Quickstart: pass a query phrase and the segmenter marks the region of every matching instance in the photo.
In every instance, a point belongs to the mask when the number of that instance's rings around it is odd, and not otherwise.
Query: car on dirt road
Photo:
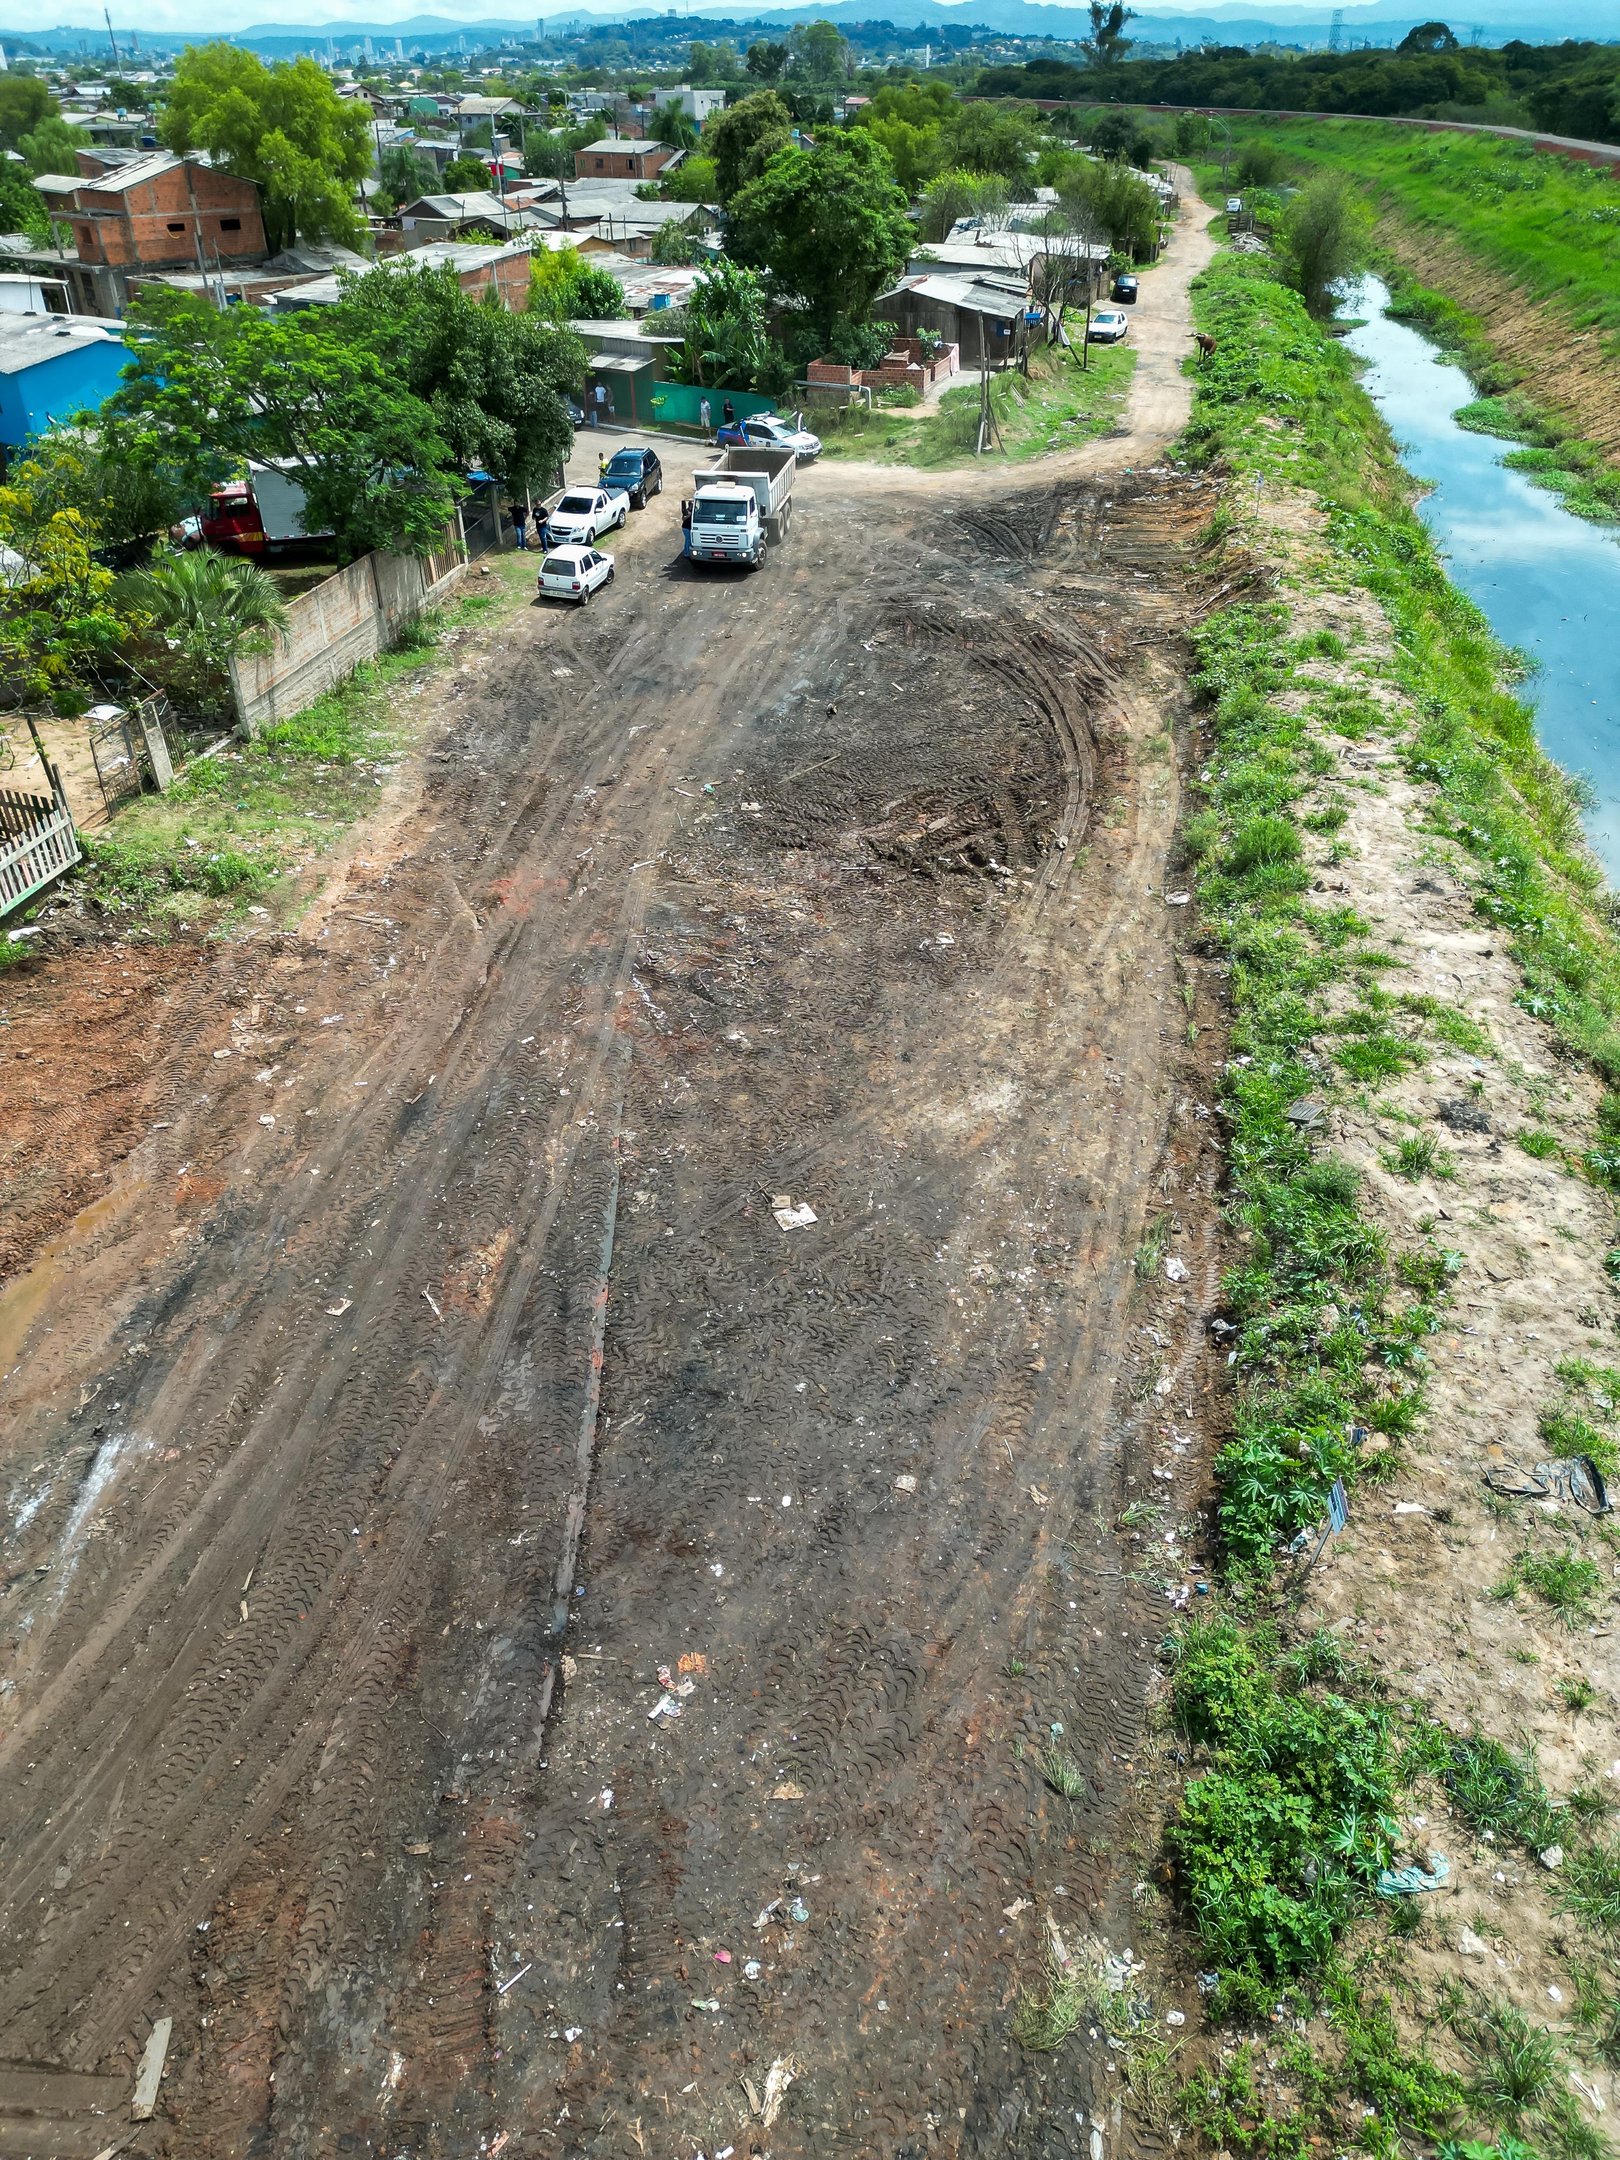
[[[1139,297],[1139,280],[1135,275],[1127,272],[1120,272],[1113,280],[1111,296],[1114,301],[1126,305],[1134,304]]]
[[[629,510],[629,496],[621,490],[598,487],[594,489],[577,487],[567,489],[545,518],[539,537],[546,547],[594,543],[606,532],[626,524]]]
[[[718,447],[755,447],[792,449],[799,464],[809,463],[822,453],[822,440],[809,431],[792,425],[775,415],[752,415],[742,420],[722,426],[715,437]]]
[[[614,453],[602,473],[601,482],[604,489],[626,493],[632,510],[645,509],[648,499],[662,492],[664,482],[661,463],[655,451],[648,447],[626,447]]]
[[[584,606],[594,590],[613,581],[615,571],[614,556],[589,547],[559,547],[549,552],[542,561],[537,580],[539,595]]]
[[[1129,332],[1129,318],[1120,307],[1099,308],[1092,314],[1087,333],[1088,343],[1113,344],[1122,341]]]

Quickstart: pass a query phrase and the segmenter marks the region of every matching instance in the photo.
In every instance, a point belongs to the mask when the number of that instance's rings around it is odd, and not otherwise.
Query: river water
[[[1620,542],[1615,528],[1594,525],[1565,511],[1557,497],[1499,462],[1511,445],[1458,427],[1451,415],[1475,396],[1467,377],[1414,329],[1387,316],[1388,291],[1370,277],[1349,293],[1343,313],[1361,320],[1344,340],[1365,364],[1362,380],[1398,441],[1404,464],[1429,488],[1418,507],[1455,583],[1481,608],[1498,637],[1533,660],[1537,671],[1520,692],[1535,709],[1538,739],[1553,760],[1590,780],[1598,800],[1586,820],[1588,835],[1613,884],[1620,885]]]

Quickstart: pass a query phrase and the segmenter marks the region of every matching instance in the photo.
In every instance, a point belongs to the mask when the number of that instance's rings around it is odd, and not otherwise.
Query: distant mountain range
[[[1075,38],[1089,27],[1086,9],[1034,0],[828,0],[824,5],[755,3],[746,14],[720,0],[686,0],[682,18],[776,25],[825,18],[843,25],[884,21],[899,29],[974,26],[1021,37]],[[385,54],[397,39],[408,47],[444,50],[534,36],[537,18],[458,21],[441,16],[419,15],[396,21],[337,21],[322,24],[262,23],[229,34],[233,42],[271,53],[349,46],[369,36]],[[1258,15],[1251,0],[1209,3],[1195,11],[1148,5],[1138,9],[1133,33],[1140,44],[1222,42],[1237,45],[1326,42],[1333,10],[1328,6],[1279,4]],[[1493,44],[1516,36],[1544,42],[1566,37],[1615,38],[1619,26],[1614,0],[1514,0],[1470,0],[1454,12],[1459,33],[1482,32]],[[1345,38],[1394,42],[1415,23],[1445,10],[1413,8],[1412,0],[1374,0],[1344,8]],[[549,29],[655,20],[661,30],[670,27],[668,15],[584,0],[577,7],[551,8],[539,19]],[[15,35],[46,47],[105,49],[107,32],[86,26],[0,26],[0,43]],[[194,30],[141,30],[141,43],[149,50],[166,50],[219,31],[200,25]]]

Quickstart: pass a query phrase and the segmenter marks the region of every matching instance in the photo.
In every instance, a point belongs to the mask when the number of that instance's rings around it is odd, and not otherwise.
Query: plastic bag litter
[[[1449,1881],[1451,1870],[1449,1861],[1441,1854],[1431,1851],[1428,1855],[1428,1869],[1412,1864],[1400,1869],[1385,1869],[1379,1876],[1376,1887],[1380,1897],[1398,1897],[1432,1892],[1443,1888]]]
[[[1590,1515],[1601,1516],[1613,1510],[1603,1475],[1589,1456],[1578,1456],[1538,1462],[1528,1471],[1514,1462],[1487,1466],[1483,1477],[1491,1490],[1504,1497],[1566,1500]]]

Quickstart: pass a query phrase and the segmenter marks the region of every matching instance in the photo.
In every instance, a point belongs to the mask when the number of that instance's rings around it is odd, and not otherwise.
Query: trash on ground
[[[1427,1870],[1414,1863],[1399,1869],[1386,1869],[1380,1873],[1376,1886],[1377,1894],[1383,1897],[1397,1897],[1432,1892],[1443,1888],[1449,1881],[1451,1871],[1449,1861],[1438,1852],[1429,1852]]]
[[[809,1226],[817,1222],[817,1215],[807,1202],[795,1204],[790,1194],[777,1194],[772,1198],[772,1213],[780,1228],[786,1231]]]
[[[779,2115],[789,2087],[801,2074],[799,2065],[792,2055],[777,2058],[770,2066],[762,2094],[747,2077],[742,2081],[751,2109],[764,2128],[772,2127]]]
[[[1489,1954],[1488,1944],[1470,1928],[1464,1927],[1460,1933],[1458,1941],[1458,1954],[1471,1957],[1481,1957]]]
[[[1170,1256],[1165,1260],[1164,1269],[1166,1278],[1172,1282],[1183,1282],[1189,1279],[1189,1271],[1185,1262],[1177,1256]]]
[[[1010,1904],[1002,1909],[1004,1918],[1010,1921],[1015,1919],[1024,1912],[1033,1909],[1033,1901],[1019,1896]]]
[[[159,2087],[163,2075],[173,2022],[172,2017],[164,2016],[154,2021],[138,2068],[131,2108],[132,2121],[149,2121],[155,2113]]]
[[[772,1790],[771,1798],[782,1801],[799,1801],[806,1797],[804,1790],[792,1781],[783,1781]]]
[[[1538,1853],[1538,1858],[1542,1866],[1550,1872],[1556,1872],[1561,1866],[1564,1859],[1564,1852],[1562,1846],[1556,1843]]]
[[[1309,1130],[1321,1125],[1325,1121],[1326,1107],[1318,1097],[1302,1097],[1289,1106],[1285,1113],[1287,1120],[1301,1130]]]
[[[346,1297],[338,1302],[325,1308],[327,1315],[333,1317],[340,1317],[351,1308],[352,1301]]]
[[[918,1480],[916,1476],[909,1474],[902,1474],[894,1479],[894,1490],[908,1494],[914,1494],[918,1488]]]
[[[797,1924],[802,1924],[808,1922],[810,1915],[809,1908],[801,1898],[794,1898],[789,1904],[787,1908],[788,1917]]]
[[[759,1978],[762,1970],[761,1962],[757,1960],[751,1959],[746,1961],[742,1968],[743,1977],[749,1980],[755,1980]]]
[[[496,1992],[499,1997],[504,1997],[510,1989],[516,1985],[533,1967],[533,1960],[521,1967],[504,1981],[497,1986]]]
[[[1491,1464],[1483,1473],[1488,1487],[1500,1496],[1545,1501],[1565,1500],[1595,1517],[1613,1511],[1604,1476],[1590,1456],[1580,1455],[1538,1462],[1528,1471],[1516,1463]]]
[[[722,2008],[718,1998],[691,1998],[693,2008],[716,2014]]]
[[[424,1289],[421,1294],[430,1307],[436,1318],[442,1319],[442,1311],[430,1292]]]
[[[1189,904],[1192,896],[1188,891],[1177,891],[1165,895],[1167,905],[1175,907],[1185,906]]]
[[[647,1714],[650,1721],[661,1718],[676,1719],[681,1715],[681,1705],[674,1694],[666,1690],[660,1696],[657,1702]]]
[[[1395,1503],[1393,1510],[1394,1515],[1423,1515],[1429,1512],[1425,1504],[1409,1501]]]

